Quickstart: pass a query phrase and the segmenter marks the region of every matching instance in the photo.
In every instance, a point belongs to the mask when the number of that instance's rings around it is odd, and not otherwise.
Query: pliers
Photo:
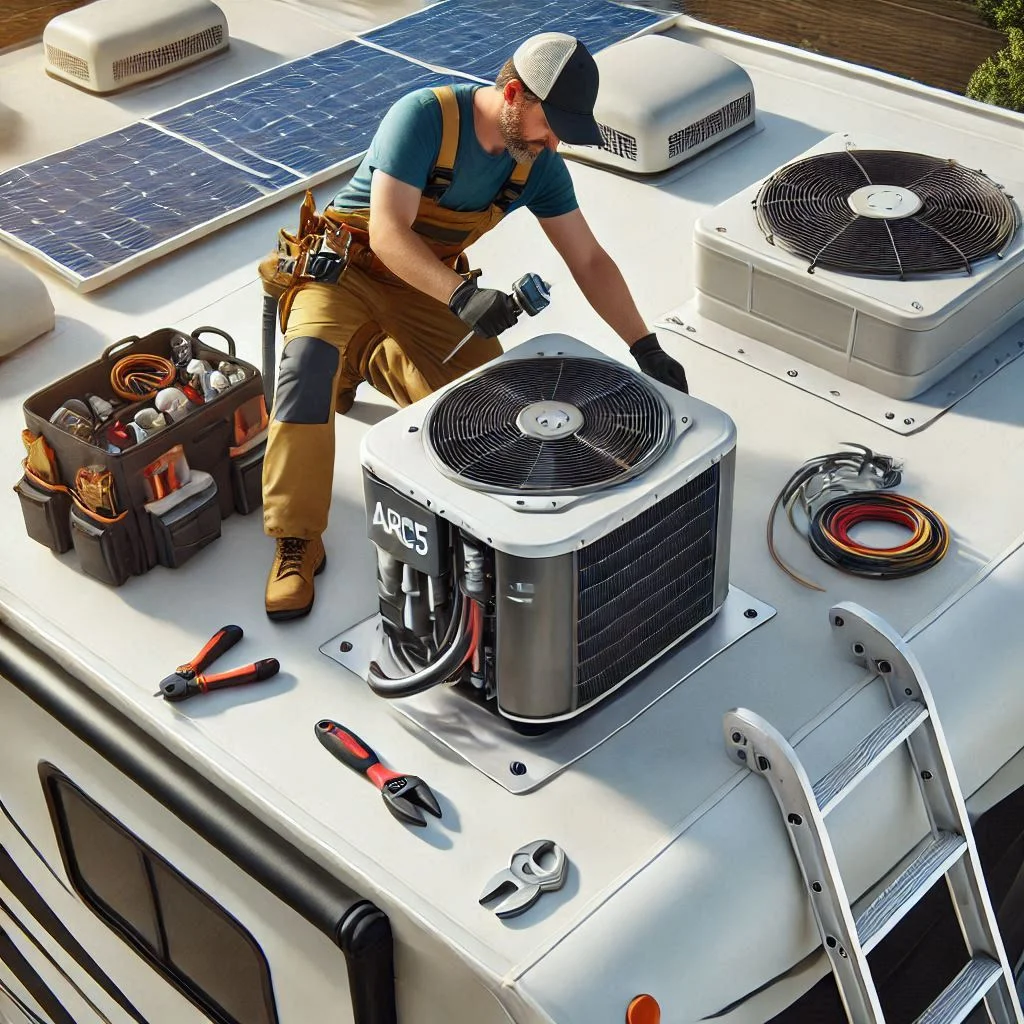
[[[154,696],[163,696],[165,700],[177,702],[208,691],[267,679],[278,673],[280,666],[277,659],[269,658],[215,675],[203,675],[203,670],[243,638],[243,629],[236,625],[226,625],[218,630],[196,656],[191,661],[179,666],[173,673],[164,678]]]
[[[439,818],[443,812],[429,786],[417,777],[393,771],[384,767],[372,749],[348,729],[330,720],[320,720],[315,727],[316,735],[322,745],[337,758],[357,772],[365,775],[380,789],[385,803],[393,816],[403,823],[418,826],[426,826],[426,821],[420,808]]]

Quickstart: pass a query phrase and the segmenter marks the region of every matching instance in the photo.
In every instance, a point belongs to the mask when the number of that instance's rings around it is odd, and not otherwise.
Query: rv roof
[[[0,618],[60,661],[169,748],[179,753],[400,921],[417,921],[549,1019],[568,1024],[607,1020],[608,998],[655,990],[670,1021],[698,1021],[792,969],[819,945],[769,789],[725,757],[721,715],[738,704],[760,712],[796,744],[810,771],[825,769],[881,717],[885,695],[831,646],[827,609],[840,600],[856,600],[910,636],[935,693],[966,793],[974,792],[1020,750],[1024,700],[1015,656],[1024,579],[1018,484],[1024,476],[1024,359],[1011,362],[923,430],[905,437],[702,345],[665,333],[662,344],[685,363],[694,394],[729,413],[739,428],[731,583],[778,610],[775,618],[721,654],[619,733],[531,794],[512,795],[416,729],[318,648],[375,610],[374,553],[366,537],[357,446],[367,427],[390,413],[388,404],[365,387],[352,414],[339,419],[332,519],[325,540],[330,562],[309,618],[275,625],[263,615],[263,588],[273,549],[257,515],[227,519],[222,538],[179,571],[156,569],[118,589],[104,588],[25,536],[14,496],[6,500]],[[835,132],[867,132],[900,148],[963,159],[997,180],[1018,177],[1024,162],[1024,118],[882,74],[679,18],[670,34],[737,61],[753,78],[761,130],[657,185],[574,162],[570,167],[582,207],[651,322],[692,297],[691,234],[695,218]],[[13,483],[21,457],[22,400],[95,356],[111,341],[168,326],[216,325],[234,335],[241,355],[259,364],[260,287],[255,265],[298,212],[290,199],[222,229],[85,296],[12,249],[5,253],[41,272],[57,310],[56,330],[5,360],[0,386],[0,459]],[[38,43],[0,55],[5,166],[71,146],[367,28],[369,21],[415,11],[417,2],[358,6],[363,14],[333,13],[314,3],[220,0],[232,31],[232,48],[217,60],[115,98],[97,98],[45,77]],[[765,546],[765,517],[778,488],[801,461],[853,440],[906,461],[905,490],[942,512],[955,536],[949,556],[928,573],[894,584],[856,579],[826,569],[792,534],[782,543],[785,557],[827,588],[823,594],[800,588],[773,566]],[[534,270],[553,284],[551,308],[506,334],[509,346],[546,331],[564,332],[620,358],[626,351],[588,306],[533,219],[522,213],[475,245],[472,256],[496,287]],[[903,810],[893,774],[883,773],[835,816],[834,833],[852,891],[865,891],[922,837],[926,823]],[[372,743],[390,763],[425,778],[445,804],[445,827],[408,831],[387,818],[374,789],[324,756],[312,728],[324,716],[343,722]],[[281,660],[276,680],[177,706],[152,698],[155,685],[228,621],[245,628],[243,654]],[[566,888],[512,928],[477,905],[478,888],[518,845],[546,835],[562,843],[575,869]],[[735,1010],[728,1020],[764,1019],[765,1003]],[[791,984],[804,987],[824,969],[819,962]],[[336,180],[317,187],[321,206],[337,186]]]

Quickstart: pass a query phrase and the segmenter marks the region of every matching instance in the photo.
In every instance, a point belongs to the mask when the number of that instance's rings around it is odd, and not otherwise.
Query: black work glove
[[[642,372],[658,381],[683,392],[689,393],[685,371],[682,365],[662,349],[655,334],[651,332],[630,346],[630,352],[636,360]]]
[[[452,294],[448,302],[449,309],[454,313],[479,335],[486,338],[497,336],[503,331],[515,325],[518,317],[517,308],[508,294],[496,289],[478,288],[474,281],[465,281]]]

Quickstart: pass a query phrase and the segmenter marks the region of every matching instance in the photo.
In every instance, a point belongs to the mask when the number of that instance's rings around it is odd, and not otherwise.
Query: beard
[[[537,144],[531,144],[524,138],[522,130],[522,113],[520,108],[507,105],[502,106],[499,116],[499,129],[508,152],[517,163],[532,163],[540,154],[542,147],[531,148]]]

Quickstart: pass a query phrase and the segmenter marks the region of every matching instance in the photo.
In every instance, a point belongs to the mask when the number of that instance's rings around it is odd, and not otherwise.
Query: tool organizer
[[[254,401],[265,419],[262,378],[258,368],[236,357],[234,339],[217,328],[201,327],[189,334],[170,328],[124,339],[108,347],[99,358],[31,396],[22,407],[29,432],[42,436],[53,451],[59,483],[50,483],[33,473],[26,463],[23,476],[16,486],[29,536],[59,553],[75,550],[84,573],[116,587],[158,565],[176,569],[221,534],[221,520],[236,512],[246,515],[260,505],[265,432],[259,444],[236,445],[236,413],[252,410]],[[100,437],[86,440],[49,421],[67,400],[84,395],[111,396],[111,369],[126,355],[153,355],[172,360],[172,340],[189,340],[194,358],[214,364],[228,360],[244,374],[243,379],[137,443],[116,452],[106,446],[108,423],[129,421],[138,410],[153,406],[153,399],[122,400],[98,430]],[[117,515],[104,517],[85,505],[74,489],[77,471],[87,466],[109,471],[117,501]],[[180,446],[188,469],[187,482],[156,501],[143,471]],[[226,352],[201,339],[212,332],[226,343]]]

